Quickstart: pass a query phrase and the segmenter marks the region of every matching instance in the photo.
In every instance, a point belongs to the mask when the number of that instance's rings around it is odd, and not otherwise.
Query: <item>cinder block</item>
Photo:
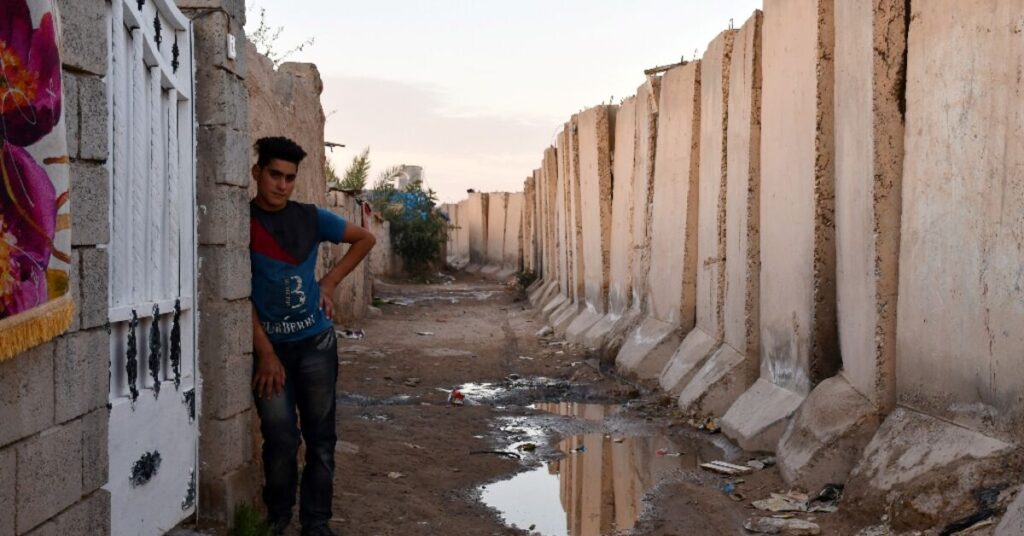
[[[244,81],[235,74],[219,68],[201,68],[197,71],[196,94],[196,116],[200,126],[223,126],[240,131],[247,131],[248,123],[248,113],[247,108],[248,96]],[[199,147],[199,159],[203,158],[205,152],[218,149]]]
[[[58,0],[60,19],[62,46],[62,61],[64,65],[95,74],[102,75],[106,73],[109,43],[108,39],[109,31],[107,20],[108,3],[103,0]]]
[[[106,250],[94,248],[79,248],[79,252],[81,260],[81,300],[77,305],[80,312],[80,329],[88,329],[103,326],[108,322],[108,256]]]
[[[221,126],[205,126],[199,128],[197,134],[197,146],[201,148],[209,148],[197,162],[197,173],[199,182],[203,184],[221,184],[248,188],[253,179],[250,172],[251,164],[251,151],[248,133]]]
[[[70,165],[70,190],[72,207],[72,246],[105,244],[109,242],[109,206],[110,202],[109,183],[109,172],[104,166],[99,164],[76,161]]]
[[[197,57],[202,57],[206,65],[228,70],[240,76],[245,77],[245,49],[247,42],[244,34],[241,30],[240,25],[245,23],[234,20],[229,13],[218,11],[203,17],[194,19],[194,40]],[[229,33],[235,36],[238,54],[234,60],[228,60],[226,42]]]
[[[55,405],[55,422],[65,422],[83,415],[106,404],[109,387],[109,337],[103,329],[80,332],[58,339],[54,361]]]
[[[86,415],[82,420],[82,485],[84,493],[98,489],[107,483],[109,476],[108,433],[110,411],[104,406]]]
[[[233,246],[200,246],[199,251],[201,262],[201,270],[199,280],[199,293],[205,298],[219,298],[227,300],[237,300],[247,298],[251,295],[251,270],[249,249],[243,247]]]
[[[204,365],[201,370],[203,377],[203,413],[216,419],[225,419],[253,407],[253,396],[251,386],[251,373],[254,356],[248,353],[241,355],[208,355],[203,359]]]
[[[248,299],[231,302],[204,300],[200,306],[201,310],[199,329],[199,344],[204,351],[202,355],[207,357],[229,355],[241,355],[252,351],[252,313],[251,304]],[[200,367],[205,368],[204,357],[201,357]]]
[[[73,535],[105,535],[110,534],[111,504],[109,492],[101,489],[97,491],[59,515],[53,522],[47,524],[55,526],[56,535],[68,536]]]
[[[103,79],[97,76],[80,76],[77,81],[79,102],[79,124],[81,138],[79,142],[79,157],[83,159],[102,161],[107,161],[110,152],[109,111],[107,95],[107,87]]]
[[[200,245],[221,245],[248,246],[249,238],[249,195],[246,189],[220,185],[216,186],[200,182],[198,199],[199,207],[199,220],[198,225],[199,241]],[[207,151],[200,150],[200,160],[206,157]]]
[[[255,411],[245,411],[225,419],[207,418],[203,419],[203,432],[200,438],[200,450],[201,472],[208,477],[215,477],[228,474],[242,467],[253,460],[254,454],[254,427]],[[224,446],[231,445],[230,449]]]
[[[69,73],[64,73],[62,78],[63,90],[63,106],[65,117],[65,126],[68,148],[68,156],[74,158],[79,154],[80,127],[79,122],[79,108],[78,77]]]
[[[256,502],[262,487],[262,477],[261,466],[256,463],[251,463],[226,475],[202,478],[200,484],[200,516],[207,520],[221,522],[228,522],[233,518],[235,509],[242,504]]]
[[[74,421],[66,425],[53,428],[17,446],[17,481],[16,524],[18,532],[24,532],[48,520],[80,499],[82,494],[82,452],[81,447],[82,421]]]
[[[16,457],[14,447],[0,450],[0,536],[14,536],[15,501],[16,479]]]
[[[69,294],[75,301],[76,307],[76,311],[72,318],[72,322],[69,328],[69,333],[77,332],[80,328],[81,320],[81,316],[79,308],[82,301],[80,271],[81,273],[81,258],[78,249],[72,249],[71,258],[72,258],[70,271]]]
[[[55,344],[47,343],[31,349],[12,359],[0,363],[0,434],[0,445],[5,445],[36,433],[52,425],[54,418],[54,385],[53,365]]]

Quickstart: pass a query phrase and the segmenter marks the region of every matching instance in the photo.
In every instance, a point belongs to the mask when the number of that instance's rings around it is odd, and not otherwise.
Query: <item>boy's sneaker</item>
[[[287,528],[290,526],[291,520],[286,518],[279,518],[277,519],[268,519],[267,524],[270,529],[271,533],[275,536],[283,536]]]

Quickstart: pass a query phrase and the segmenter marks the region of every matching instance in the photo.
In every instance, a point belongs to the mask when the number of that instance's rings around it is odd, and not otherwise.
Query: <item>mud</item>
[[[685,422],[672,399],[614,376],[583,350],[557,339],[535,337],[540,327],[520,292],[472,276],[460,275],[452,285],[385,285],[380,297],[409,299],[410,306],[381,304],[382,315],[350,327],[366,331],[363,340],[339,340],[338,439],[333,529],[344,536],[511,535],[559,535],[563,536],[745,534],[741,524],[758,513],[749,503],[786,489],[774,467],[735,479],[700,470],[699,463],[718,459],[744,465],[751,458],[720,435],[697,430]],[[855,534],[842,523],[842,510],[836,514],[814,514],[826,534]],[[461,407],[447,403],[454,388],[466,396]],[[733,499],[721,489],[730,482],[735,487]],[[487,294],[484,299],[460,299]],[[297,524],[287,534],[298,535]]]

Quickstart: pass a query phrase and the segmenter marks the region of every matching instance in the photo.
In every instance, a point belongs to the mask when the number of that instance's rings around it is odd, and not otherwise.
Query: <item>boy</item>
[[[263,437],[263,458],[266,482],[263,495],[272,529],[280,535],[290,523],[298,479],[296,459],[300,438],[296,408],[301,419],[301,437],[306,441],[306,462],[301,481],[300,516],[303,536],[335,536],[327,524],[332,515],[334,452],[336,440],[335,391],[338,370],[336,338],[332,322],[334,288],[363,260],[375,244],[375,238],[363,228],[351,224],[323,208],[291,201],[299,164],[307,154],[297,143],[284,137],[268,137],[255,142],[258,160],[251,170],[258,191],[250,206],[254,363],[252,384]],[[352,244],[346,255],[317,283],[314,273],[321,241]]]

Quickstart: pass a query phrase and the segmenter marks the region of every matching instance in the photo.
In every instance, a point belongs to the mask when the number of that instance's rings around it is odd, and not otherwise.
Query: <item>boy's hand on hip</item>
[[[261,398],[271,398],[282,393],[286,376],[285,371],[278,357],[271,353],[270,355],[258,356],[257,366],[254,374],[252,383],[255,393]]]
[[[320,282],[320,308],[324,311],[327,318],[329,319],[333,319],[334,309],[333,297],[336,286],[328,283]]]

